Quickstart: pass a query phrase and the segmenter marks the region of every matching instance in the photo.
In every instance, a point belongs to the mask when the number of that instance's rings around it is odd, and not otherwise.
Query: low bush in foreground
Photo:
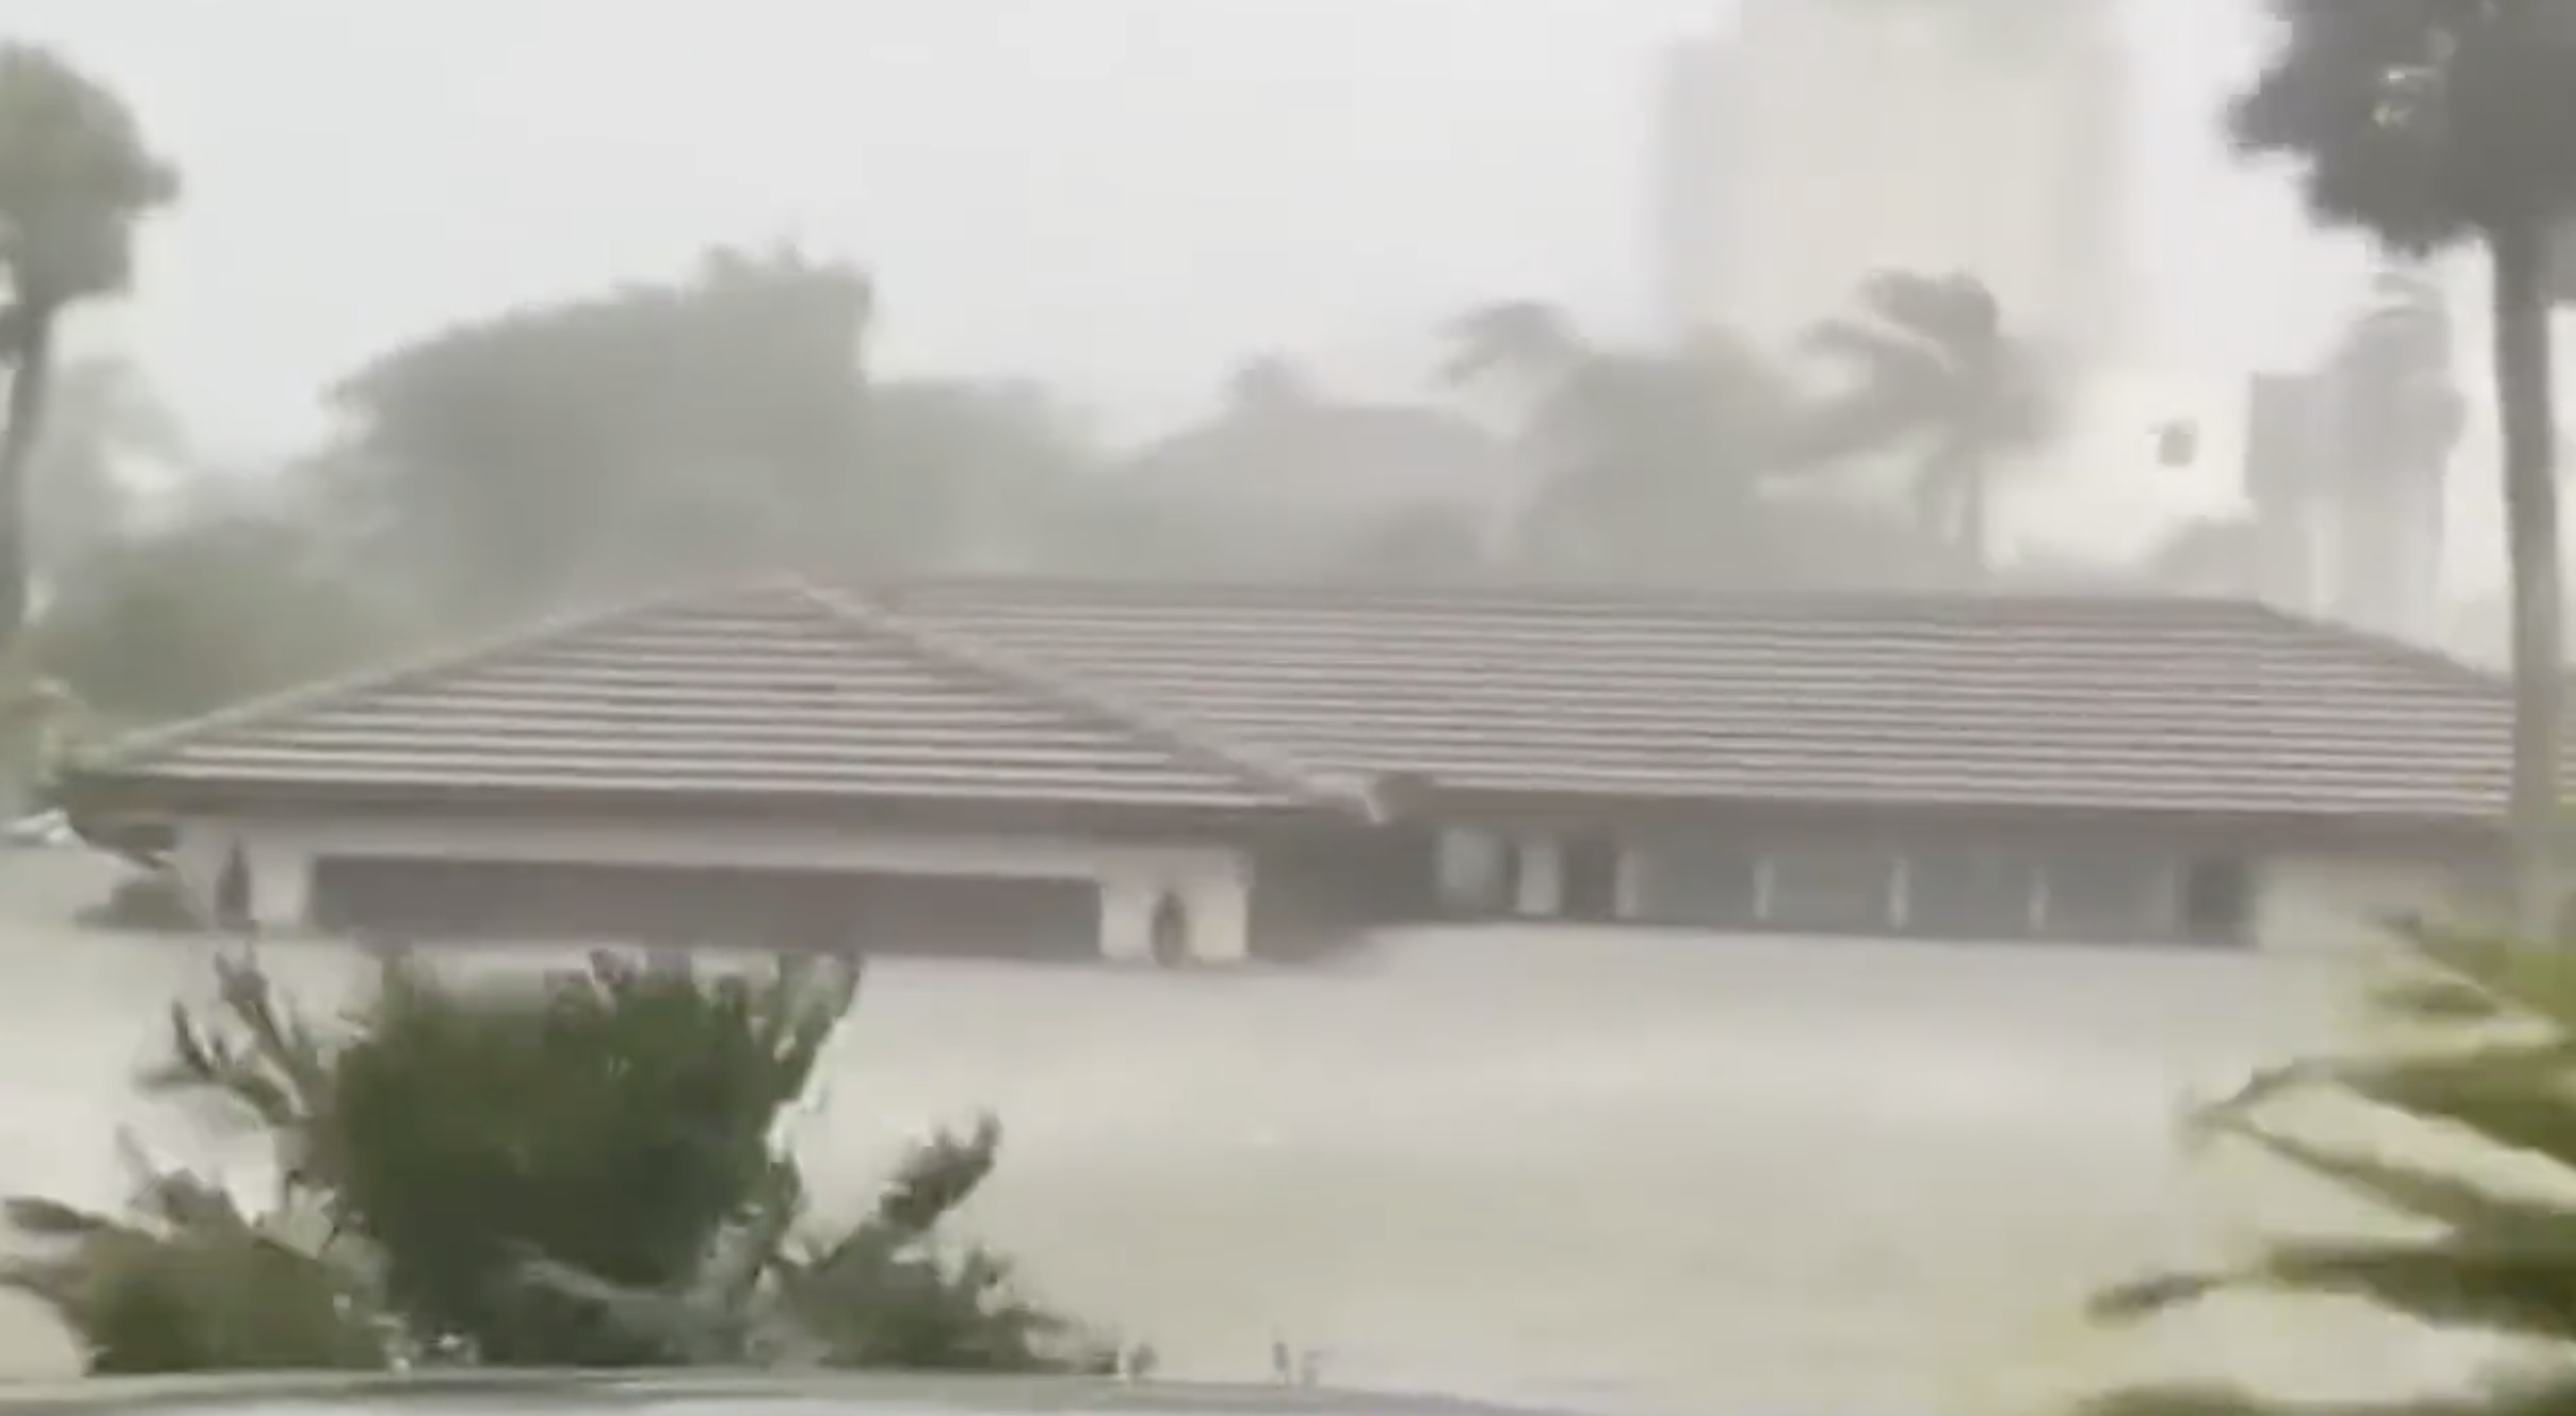
[[[745,1362],[928,1369],[1108,1371],[1119,1359],[1109,1341],[1023,1296],[1003,1258],[946,1233],[948,1218],[993,1171],[1001,1132],[989,1117],[918,1147],[858,1223],[818,1233],[801,1169],[778,1138],[782,1119],[809,1094],[823,1050],[856,1001],[857,967],[823,959],[780,963],[762,977],[713,976],[599,954],[584,969],[539,980],[459,983],[404,957],[384,960],[370,999],[326,1029],[279,996],[253,958],[220,960],[212,1016],[173,1007],[167,1057],[142,1079],[146,1090],[252,1124],[273,1140],[282,1183],[266,1210],[250,1214],[219,1187],[126,1148],[136,1190],[123,1215],[100,1215],[44,1198],[11,1199],[6,1215],[30,1251],[0,1264],[0,1282],[43,1300],[77,1334],[94,1372],[381,1367],[426,1364],[601,1367]]]

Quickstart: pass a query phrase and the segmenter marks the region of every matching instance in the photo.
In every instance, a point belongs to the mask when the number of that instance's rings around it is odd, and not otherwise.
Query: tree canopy
[[[596,597],[738,569],[858,558],[915,543],[880,514],[894,474],[860,476],[868,457],[862,358],[872,294],[859,271],[794,254],[714,252],[693,277],[455,327],[386,354],[342,382],[336,396],[351,425],[343,466],[374,504],[390,561],[417,574],[439,602],[467,620],[526,615],[571,598]]]
[[[1924,587],[1962,580],[1950,550],[1877,508],[1839,497],[1812,478],[1820,412],[1792,375],[1725,331],[1710,330],[1663,348],[1621,348],[1598,344],[1556,309],[1526,302],[1506,302],[1470,312],[1455,325],[1445,377],[1455,385],[1498,392],[1510,410],[1521,454],[1540,469],[1538,491],[1525,508],[1512,571],[1583,579],[1723,588]]]
[[[1863,284],[1854,313],[1825,320],[1809,333],[1808,346],[1849,366],[1854,379],[1807,418],[1796,455],[1803,461],[1898,446],[1920,446],[1920,463],[1911,481],[1914,512],[1923,529],[1952,545],[1981,573],[1990,569],[1993,489],[2006,460],[2042,446],[2056,430],[2058,411],[2042,351],[2008,327],[2002,305],[1983,282],[1963,272],[1939,276],[1889,270]]]
[[[2497,13],[2515,20],[2506,26],[2479,23],[2480,4],[2448,0],[2269,0],[2279,28],[2280,48],[2229,113],[2230,134],[2249,155],[2292,157],[2312,214],[2327,224],[2360,229],[2397,250],[2421,254],[2494,229],[2576,208],[2576,150],[2563,137],[2576,123],[2576,10],[2510,0]]]

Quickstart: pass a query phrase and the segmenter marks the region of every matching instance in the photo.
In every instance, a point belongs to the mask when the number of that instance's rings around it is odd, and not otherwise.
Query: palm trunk
[[[2494,361],[2503,445],[2503,494],[2510,556],[2514,700],[2510,840],[2515,921],[2527,941],[2555,939],[2561,900],[2558,830],[2565,695],[2562,581],[2549,321],[2551,277],[2547,228],[2532,224],[2498,228],[2488,233],[2494,284]]]
[[[16,311],[15,348],[8,352],[14,366],[6,402],[6,424],[0,427],[0,657],[13,649],[26,623],[31,598],[28,521],[28,484],[41,432],[52,375],[55,310],[48,306],[30,303]]]
[[[26,811],[44,767],[45,711],[37,696],[37,676],[21,645],[31,601],[28,520],[29,485],[52,380],[56,307],[24,300],[8,313],[12,347],[5,352],[12,363],[4,424],[0,429],[0,819],[15,820]]]
[[[1933,449],[1918,478],[1918,517],[1926,530],[1954,551],[1973,585],[1982,586],[1989,577],[1989,516],[1986,469],[1974,449],[1957,440],[1947,439]]]
[[[1960,469],[1960,539],[1963,552],[1978,587],[1983,589],[1992,578],[1989,470],[1983,458],[1965,454]]]

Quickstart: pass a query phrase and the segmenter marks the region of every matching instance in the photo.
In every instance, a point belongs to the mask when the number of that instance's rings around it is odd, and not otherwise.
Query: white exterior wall
[[[1518,839],[1513,846],[1517,863],[1513,904],[1514,912],[1524,917],[1549,918],[1559,914],[1563,906],[1564,847],[1551,837],[1533,836]]]
[[[211,902],[228,858],[238,849],[250,873],[252,916],[265,931],[292,931],[306,925],[313,861],[325,855],[434,859],[452,858],[617,865],[769,868],[909,874],[1097,880],[1101,885],[1100,948],[1108,959],[1143,961],[1152,958],[1152,919],[1157,900],[1168,891],[1184,900],[1190,928],[1190,952],[1199,963],[1231,963],[1249,958],[1249,897],[1253,865],[1241,852],[1224,846],[1124,843],[1069,837],[906,835],[789,826],[675,830],[606,821],[444,823],[437,825],[357,817],[315,817],[290,821],[195,818],[179,824],[173,865],[202,901]]]

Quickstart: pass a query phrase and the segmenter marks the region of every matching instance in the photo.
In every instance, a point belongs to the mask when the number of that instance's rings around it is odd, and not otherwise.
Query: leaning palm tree
[[[0,423],[0,644],[15,636],[26,619],[30,573],[25,525],[27,492],[55,370],[58,326],[72,305],[121,292],[133,277],[133,230],[142,218],[176,197],[176,173],[147,147],[133,115],[115,94],[47,50],[0,42],[0,286],[0,362],[9,368],[5,423]]]
[[[2358,230],[2388,249],[2410,256],[2464,246],[2483,250],[2492,274],[2495,375],[2503,444],[2502,477],[2512,571],[2515,720],[2511,815],[2518,924],[2537,939],[2554,923],[2559,893],[2556,828],[2564,707],[2561,578],[2548,311],[2561,290],[2551,248],[2576,204],[2576,7],[2559,0],[2267,0],[2284,36],[2270,63],[2232,107],[2231,135],[2248,156],[2293,158],[2311,211],[2325,224]]]
[[[1609,575],[1734,584],[1774,582],[1816,562],[1808,547],[1785,546],[1770,531],[1779,520],[1766,496],[1794,403],[1782,378],[1747,346],[1721,332],[1707,331],[1673,348],[1640,350],[1602,346],[1551,306],[1511,301],[1473,311],[1454,325],[1445,382],[1497,390],[1507,398],[1521,451],[1542,473],[1537,497],[1524,516],[1520,555],[1533,569],[1584,576]]]
[[[2390,1314],[2438,1327],[2494,1334],[2520,1357],[2506,1381],[2463,1397],[2307,1406],[2220,1388],[2142,1388],[2108,1394],[2087,1405],[2087,1416],[2217,1416],[2221,1414],[2459,1413],[2463,1416],[2552,1416],[2576,1410],[2576,1099],[2576,955],[2418,926],[2411,969],[2382,989],[2375,1003],[2403,1040],[2375,1053],[2301,1061],[2268,1071],[2194,1119],[2203,1137],[2244,1143],[2368,1201],[2404,1223],[2367,1235],[2273,1238],[2242,1264],[2213,1271],[2152,1275],[2098,1294],[2095,1315],[2126,1325],[2233,1291],[2361,1301]],[[2315,1139],[2290,1118],[2319,1098],[2362,1107],[2394,1131],[2415,1133],[2409,1152]],[[2445,1144],[2466,1147],[2449,1159],[2437,1158]]]
[[[1850,363],[1859,376],[1851,388],[1819,409],[1801,456],[1820,459],[1891,447],[1920,448],[1921,462],[1911,485],[1917,518],[1926,529],[1955,545],[1982,575],[1990,566],[1992,484],[2002,461],[2041,443],[2052,429],[2051,406],[2035,349],[2007,328],[2000,304],[1988,286],[1972,276],[1883,272],[1864,282],[1854,313],[1823,321],[1808,334],[1809,347]]]

